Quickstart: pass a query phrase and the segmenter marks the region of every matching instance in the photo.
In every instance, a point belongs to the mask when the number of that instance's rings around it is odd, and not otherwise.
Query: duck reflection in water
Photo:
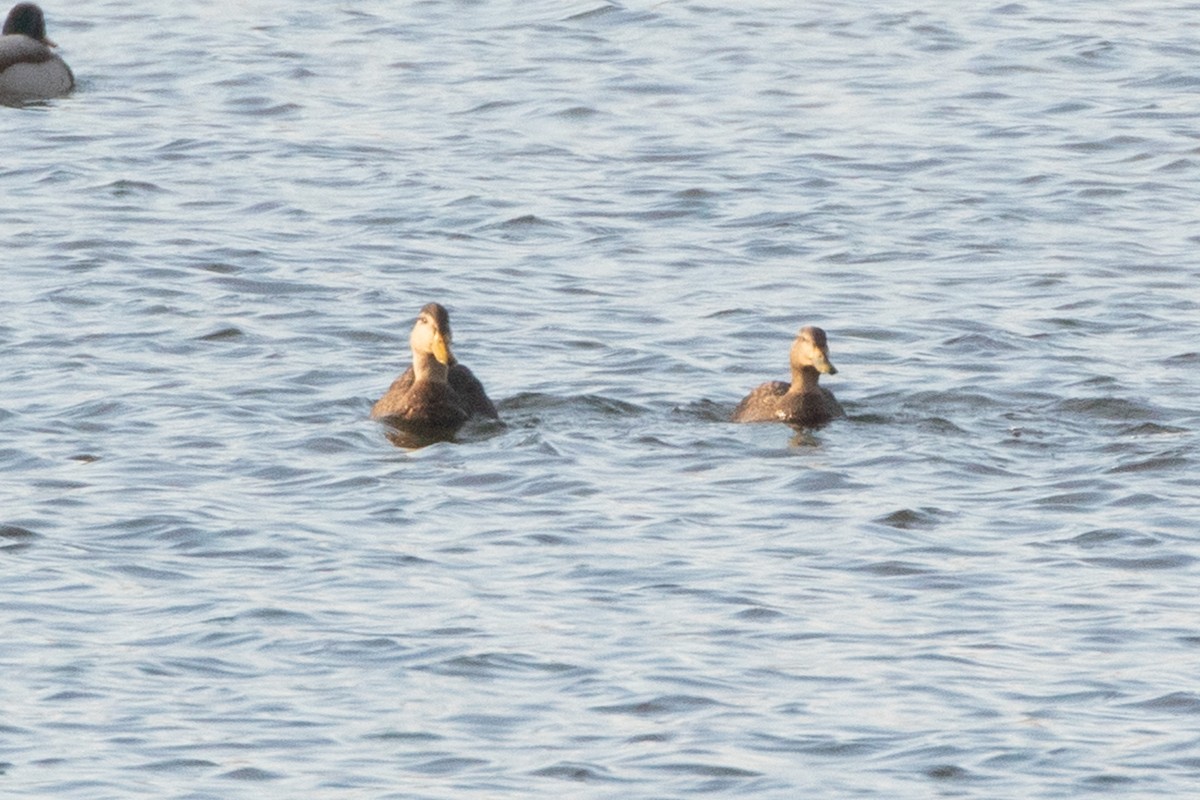
[[[826,334],[820,327],[806,326],[799,331],[790,351],[791,382],[773,381],[762,384],[751,392],[738,404],[732,415],[733,422],[784,422],[798,428],[818,428],[846,414],[830,390],[818,385],[820,374],[836,375],[837,371],[829,359]]]
[[[474,417],[498,420],[498,414],[480,382],[466,366],[458,362],[451,351],[452,338],[447,309],[437,303],[430,303],[421,308],[410,335],[412,363],[373,406],[370,416],[389,426],[389,439],[399,446],[413,448],[451,439],[468,420]]]

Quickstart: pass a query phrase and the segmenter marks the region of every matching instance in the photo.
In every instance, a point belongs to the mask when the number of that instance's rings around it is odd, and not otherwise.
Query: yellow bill
[[[442,364],[449,365],[450,361],[450,351],[445,339],[440,332],[434,335],[432,346],[432,352],[436,359]]]

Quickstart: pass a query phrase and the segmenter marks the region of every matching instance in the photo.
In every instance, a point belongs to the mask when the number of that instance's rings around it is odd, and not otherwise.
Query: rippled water
[[[1184,4],[1013,3],[873,14],[856,3],[334,3],[161,4],[111,1],[46,6],[51,31],[81,83],[74,97],[3,112],[1,482],[0,790],[8,797],[802,797],[992,797],[1188,796],[1200,777],[1197,430],[1200,54],[1194,8]],[[431,299],[452,309],[458,354],[485,382],[505,421],[414,452],[392,447],[367,411],[404,365],[411,319]],[[750,387],[786,375],[789,341],[802,323],[825,327],[839,375],[826,379],[850,415],[816,434],[723,420]]]

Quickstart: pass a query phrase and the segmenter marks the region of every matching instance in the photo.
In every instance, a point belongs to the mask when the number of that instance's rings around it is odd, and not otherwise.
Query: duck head
[[[793,371],[799,372],[806,368],[814,369],[821,374],[836,374],[837,370],[829,359],[826,335],[822,328],[812,326],[807,326],[800,329],[790,351],[790,360]]]
[[[447,367],[454,363],[450,349],[451,341],[451,332],[446,309],[438,303],[429,303],[420,310],[410,336],[410,345],[415,356],[427,354],[431,354],[437,362]]]
[[[7,17],[3,26],[2,33],[6,35],[18,34],[27,36],[51,47],[55,47],[57,45],[47,37],[46,32],[44,15],[40,7],[32,3],[19,3],[12,8]]]

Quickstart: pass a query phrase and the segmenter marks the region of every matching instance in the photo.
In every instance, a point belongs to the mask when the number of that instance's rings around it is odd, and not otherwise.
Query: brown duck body
[[[450,351],[450,326],[446,309],[437,303],[429,303],[421,309],[410,336],[413,363],[372,407],[371,417],[395,427],[426,436],[451,437],[467,420],[476,415],[498,418],[498,414],[479,381],[470,370],[456,361]]]
[[[471,416],[478,416],[493,419],[499,419],[498,412],[480,382],[468,367],[456,361],[452,356],[448,371],[447,382],[457,396],[459,402]],[[415,381],[415,373],[411,366],[393,382],[385,396],[378,403],[394,393],[406,393]]]
[[[762,384],[747,395],[736,407],[731,418],[734,422],[781,422],[800,427],[819,427],[846,413],[831,392],[818,384],[820,374],[836,374],[837,370],[829,360],[826,336],[822,329],[810,326],[801,329],[791,349],[790,357],[792,376],[792,382],[773,381]]]
[[[371,417],[396,426],[431,434],[453,435],[471,417],[463,400],[447,382],[427,380],[415,381],[411,379],[401,386],[402,378],[396,380],[385,394],[373,405]]]
[[[47,37],[43,12],[36,4],[26,2],[15,5],[5,20],[0,37],[0,100],[21,101],[51,98],[67,94],[74,88],[74,76],[64,60],[53,51],[54,43]]]
[[[827,389],[818,386],[811,390],[796,389],[795,385],[779,381],[772,381],[760,385],[742,400],[734,411],[733,422],[781,422],[802,427],[819,427],[838,417],[844,416],[845,412],[832,393]]]

